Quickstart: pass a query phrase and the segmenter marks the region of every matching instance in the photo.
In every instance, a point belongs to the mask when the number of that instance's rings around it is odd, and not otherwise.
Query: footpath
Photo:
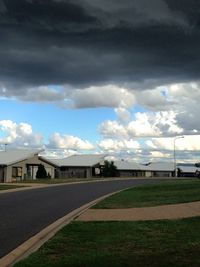
[[[178,219],[192,217],[200,216],[200,201],[195,202],[177,204],[165,205],[152,207],[138,208],[116,209],[89,209],[78,217],[76,220],[79,221],[139,221],[150,220],[173,219]]]

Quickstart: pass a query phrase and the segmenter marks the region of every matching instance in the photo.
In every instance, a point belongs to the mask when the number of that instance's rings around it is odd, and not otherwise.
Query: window
[[[12,167],[12,177],[16,178],[17,177],[22,177],[22,167]]]

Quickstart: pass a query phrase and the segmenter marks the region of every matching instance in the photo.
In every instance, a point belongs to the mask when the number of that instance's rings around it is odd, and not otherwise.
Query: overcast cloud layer
[[[199,66],[200,62],[200,2],[193,0],[142,0],[138,1],[130,0],[123,1],[119,0],[79,0],[75,1],[65,0],[0,0],[0,34],[1,38],[0,47],[0,80],[6,87],[15,89],[54,84],[68,84],[78,87],[86,87],[90,85],[112,83],[128,83],[141,84],[150,79],[153,84],[170,83],[187,81],[199,79],[200,70]]]

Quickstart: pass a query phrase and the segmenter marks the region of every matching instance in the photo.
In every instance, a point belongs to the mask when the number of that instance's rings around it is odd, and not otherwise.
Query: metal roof
[[[141,170],[152,171],[174,171],[174,163],[172,162],[157,162],[155,163],[151,163],[147,165],[141,165]]]
[[[122,161],[115,161],[114,163],[118,170],[132,170],[149,171],[174,171],[174,164],[170,162],[171,163],[160,162],[154,163],[150,163],[147,165],[139,164],[134,162]]]
[[[56,160],[54,159],[50,159],[43,156],[39,156],[38,158],[42,161],[50,165],[55,167],[59,167],[58,163],[54,161]]]
[[[184,173],[195,173],[197,169],[200,173],[200,168],[193,166],[178,166],[179,169]]]
[[[42,151],[40,150],[29,150],[18,149],[14,150],[0,151],[0,165],[11,165],[18,162],[25,160],[34,156],[35,155],[39,154]]]
[[[60,159],[52,159],[49,161],[60,167],[68,166],[73,167],[91,167],[103,161],[104,161],[105,155],[93,155],[86,154],[82,155],[73,155],[66,158]]]
[[[117,168],[119,170],[140,170],[140,166],[142,165],[139,164],[134,162],[122,161],[115,161],[114,164]]]

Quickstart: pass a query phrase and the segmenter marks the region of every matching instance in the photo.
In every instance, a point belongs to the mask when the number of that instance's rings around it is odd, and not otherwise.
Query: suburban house
[[[96,177],[100,176],[101,171],[100,169],[104,162],[105,155],[93,155],[86,154],[82,155],[76,155],[70,156],[66,158],[60,159],[55,159],[50,161],[54,164],[58,166],[55,173],[55,177],[58,178],[87,178]]]
[[[178,164],[178,176],[183,177],[195,177],[197,174],[198,172],[200,175],[200,168],[195,166],[195,164]]]
[[[120,177],[133,177],[144,176],[144,173],[142,173],[141,166],[140,164],[132,162],[122,160],[120,161],[115,161],[114,164],[117,168],[118,174]]]
[[[45,165],[44,166],[47,172],[51,178],[55,178],[55,165],[49,162],[42,158],[39,158],[38,154],[42,151],[40,150],[28,150],[22,149],[24,150],[14,150],[0,151],[0,182],[10,182],[19,180],[30,179],[36,179],[36,174],[39,164]]]
[[[172,177],[174,174],[174,163],[172,162],[158,162],[152,163],[151,161],[151,163],[143,165],[140,166],[142,166],[141,168],[145,173],[145,177]]]
[[[158,162],[156,163],[140,164],[134,162],[128,161],[121,160],[123,161],[115,161],[114,163],[118,170],[119,176],[124,177],[172,177],[174,172],[174,164],[172,163]]]

